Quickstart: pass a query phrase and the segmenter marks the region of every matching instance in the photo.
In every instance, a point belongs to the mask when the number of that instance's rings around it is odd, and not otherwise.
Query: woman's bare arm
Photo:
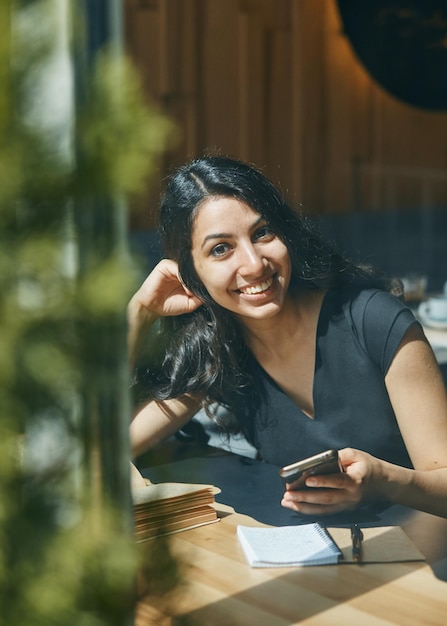
[[[393,360],[385,380],[390,399],[404,440],[414,467],[414,471],[390,465],[386,466],[386,493],[392,500],[419,509],[447,517],[447,391],[433,352],[419,326],[415,325],[410,328]]]
[[[155,446],[173,434],[188,422],[192,417],[200,408],[201,404],[199,400],[195,399],[187,395],[185,395],[177,399],[162,401],[156,401],[152,400],[143,406],[136,412],[135,416],[130,425],[130,439],[132,455],[134,457],[138,456],[147,450]]]

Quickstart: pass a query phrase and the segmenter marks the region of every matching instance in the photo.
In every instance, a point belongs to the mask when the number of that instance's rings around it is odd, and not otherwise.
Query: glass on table
[[[427,275],[420,273],[409,273],[401,277],[404,290],[404,301],[410,306],[416,306],[422,302],[426,298],[427,280]]]

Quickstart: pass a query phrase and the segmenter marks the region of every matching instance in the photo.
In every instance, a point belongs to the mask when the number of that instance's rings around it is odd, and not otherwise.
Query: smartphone
[[[293,490],[306,489],[305,481],[308,476],[319,474],[331,474],[345,471],[339,459],[338,450],[331,449],[326,451],[281,468],[279,472],[281,479],[288,490]]]

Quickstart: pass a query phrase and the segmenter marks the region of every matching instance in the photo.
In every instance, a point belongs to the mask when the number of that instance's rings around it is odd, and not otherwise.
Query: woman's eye
[[[270,239],[275,237],[275,235],[270,226],[266,225],[257,230],[255,234],[255,239]]]
[[[224,243],[220,243],[213,247],[211,251],[211,255],[217,257],[225,255],[228,251],[230,247],[228,244]]]

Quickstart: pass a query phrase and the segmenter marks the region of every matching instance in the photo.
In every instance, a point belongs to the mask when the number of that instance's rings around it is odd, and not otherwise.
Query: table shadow
[[[296,525],[319,521],[328,526],[345,526],[355,523],[370,526],[400,525],[417,544],[423,553],[435,576],[441,580],[447,581],[447,520],[398,506],[372,506],[331,516],[314,517],[301,515],[289,509],[282,507],[280,503],[284,489],[276,466],[250,458],[225,453],[218,455],[185,458],[179,461],[151,467],[142,470],[142,474],[155,482],[184,482],[213,484],[222,491],[216,495],[216,502],[231,506],[238,513],[250,516],[261,523],[275,526]],[[437,539],[436,543],[421,535],[421,528]],[[416,519],[419,515],[424,516],[423,524],[418,524]],[[440,538],[444,539],[441,546]]]
[[[178,626],[185,624],[197,626],[245,626],[249,624],[256,624],[260,626],[291,626],[330,610],[343,603],[355,602],[351,604],[352,608],[359,611],[359,617],[361,621],[363,609],[365,619],[371,618],[371,601],[366,598],[364,609],[360,597],[409,573],[408,564],[390,564],[390,567],[380,569],[380,578],[375,579],[372,575],[366,583],[363,576],[356,586],[354,576],[345,577],[343,571],[347,566],[330,566],[297,568],[292,572],[227,596],[217,601],[173,619],[172,623]],[[423,565],[412,564],[413,571]],[[405,608],[401,616],[405,622]],[[440,624],[444,621],[434,621],[433,624]],[[373,620],[381,617],[377,615]]]
[[[231,506],[237,513],[249,515],[261,523],[278,526],[303,524],[323,520],[325,525],[341,525],[355,523],[380,523],[379,514],[384,507],[367,507],[354,511],[323,517],[304,516],[280,505],[284,489],[276,466],[256,460],[232,454],[225,454],[219,456],[192,458],[148,468],[141,472],[154,482],[164,482],[173,481],[212,484],[220,488],[221,492],[216,497],[216,502]]]

